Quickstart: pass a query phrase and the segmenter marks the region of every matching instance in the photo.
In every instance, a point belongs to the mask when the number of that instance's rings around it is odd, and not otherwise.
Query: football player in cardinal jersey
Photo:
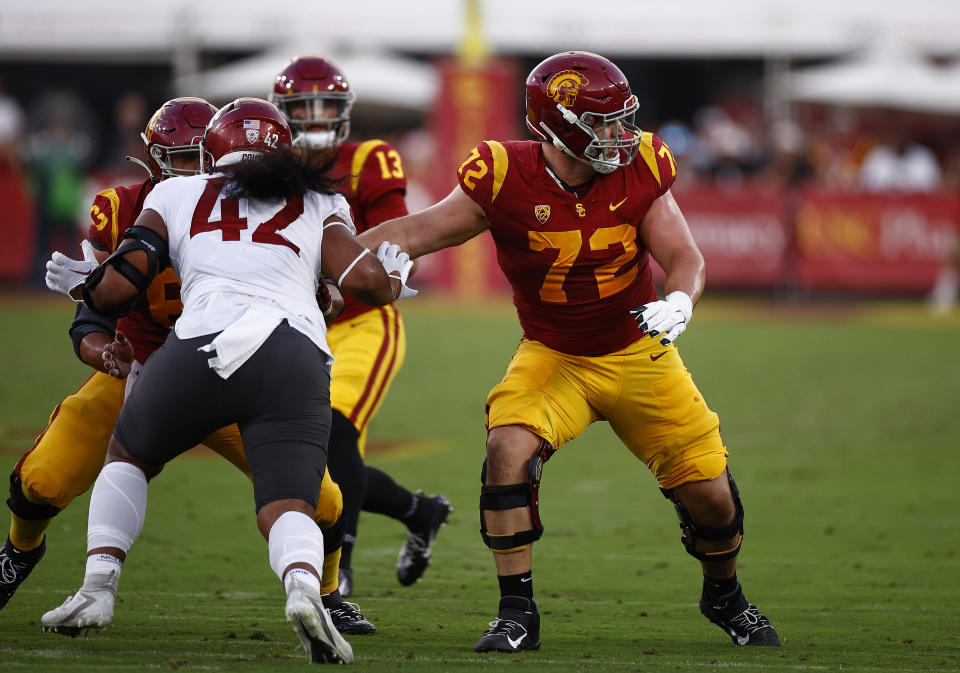
[[[514,652],[540,648],[540,618],[533,599],[531,546],[543,533],[538,507],[538,490],[545,461],[594,421],[605,419],[630,451],[650,469],[679,515],[684,549],[701,562],[703,577],[700,611],[740,645],[780,645],[772,624],[744,596],[735,571],[743,533],[743,507],[736,484],[727,469],[727,451],[720,437],[718,416],[710,410],[683,364],[673,343],[686,327],[704,284],[704,262],[670,190],[677,171],[673,156],[660,139],[632,124],[638,102],[621,70],[605,58],[588,52],[566,52],[549,57],[534,68],[526,82],[526,122],[536,141],[481,142],[458,168],[459,185],[441,202],[422,212],[385,223],[359,237],[369,247],[390,239],[414,257],[459,244],[489,229],[496,247],[499,264],[512,285],[514,302],[524,335],[501,383],[494,387],[487,398],[487,455],[481,475],[481,533],[495,560],[501,595],[498,616],[475,645],[475,650]],[[660,300],[651,278],[651,257],[665,270],[665,298]]]
[[[287,591],[285,612],[313,663],[351,663],[352,649],[337,631],[322,600],[323,536],[314,519],[325,471],[327,438],[330,430],[329,369],[331,361],[323,315],[316,299],[321,272],[371,305],[386,305],[405,289],[404,281],[412,263],[394,246],[384,245],[378,260],[356,241],[346,201],[332,189],[327,165],[315,164],[292,152],[290,128],[277,108],[263,99],[240,98],[220,109],[207,125],[200,147],[207,173],[161,183],[144,199],[143,209],[113,254],[68,293],[102,316],[124,316],[146,292],[157,274],[170,264],[183,283],[184,310],[161,348],[152,355],[123,405],[91,497],[85,584],[61,605],[40,619],[45,629],[73,635],[79,630],[111,623],[121,565],[141,530],[147,503],[147,482],[164,464],[228,424],[237,423],[253,482],[258,527],[268,542],[270,564]]]
[[[346,535],[342,550],[340,592],[348,596],[353,586],[351,560],[360,510],[387,515],[407,525],[406,539],[397,559],[397,577],[401,584],[410,585],[419,579],[428,565],[437,532],[445,522],[451,507],[443,495],[426,496],[408,491],[379,469],[364,465],[363,460],[368,425],[376,413],[405,357],[406,338],[402,319],[394,305],[371,307],[345,293],[346,306],[342,314],[329,326],[328,339],[335,358],[332,374],[331,397],[334,418],[329,447],[329,469],[343,492]],[[270,99],[284,112],[294,132],[294,144],[303,152],[337,159],[333,175],[341,180],[338,187],[346,196],[358,233],[387,220],[408,214],[405,203],[406,179],[398,150],[382,140],[348,141],[354,94],[345,75],[332,60],[318,56],[301,56],[291,59],[276,76]]]
[[[162,344],[182,309],[179,280],[169,267],[159,274],[141,300],[120,320],[104,318],[80,304],[70,332],[78,357],[96,370],[74,393],[63,400],[51,414],[49,425],[15,467],[10,477],[10,536],[0,550],[0,559],[5,569],[0,579],[0,609],[4,606],[45,553],[46,545],[45,531],[55,516],[79,495],[89,490],[102,466],[106,449],[126,393],[138,376],[142,363]],[[177,98],[164,103],[147,123],[143,136],[148,179],[137,185],[107,189],[97,194],[92,205],[88,242],[83,243],[91,259],[75,263],[74,269],[88,271],[113,253],[141,211],[144,200],[160,181],[173,177],[197,174],[201,168],[199,141],[216,108],[199,98]],[[324,595],[338,628],[345,633],[372,633],[375,627],[354,607],[341,601],[336,593],[339,540],[342,536],[342,500],[337,487],[327,474],[316,517],[326,536]],[[251,477],[236,424],[213,433],[205,443]]]

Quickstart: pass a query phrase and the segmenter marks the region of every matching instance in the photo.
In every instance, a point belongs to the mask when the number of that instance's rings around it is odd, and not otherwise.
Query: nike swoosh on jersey
[[[655,356],[652,354],[650,354],[650,360],[655,361],[667,353],[667,351],[665,351]]]
[[[625,197],[625,198],[615,205],[611,202],[609,205],[609,209],[611,212],[616,210],[618,208],[626,201],[628,197]]]
[[[511,647],[515,648],[523,641],[527,634],[525,633],[515,640],[514,640],[507,636],[507,640]]]

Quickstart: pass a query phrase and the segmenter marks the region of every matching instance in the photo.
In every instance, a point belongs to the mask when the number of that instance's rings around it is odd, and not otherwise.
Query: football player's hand
[[[134,348],[127,338],[121,331],[117,329],[113,341],[105,345],[101,355],[103,362],[104,371],[111,376],[121,379],[126,378],[130,372],[134,357]]]
[[[691,298],[685,293],[681,291],[673,291],[663,300],[652,302],[630,311],[642,331],[646,332],[653,338],[660,336],[660,345],[667,346],[676,340],[684,331],[692,315],[693,306]]]
[[[338,287],[333,282],[322,279],[318,286],[317,297],[317,301],[323,315],[325,321],[328,325],[335,320],[343,312],[345,305],[344,296]]]
[[[45,282],[49,289],[62,294],[75,301],[81,301],[81,288],[87,277],[99,264],[96,259],[92,246],[86,238],[81,245],[85,258],[81,260],[75,260],[58,251],[54,251],[46,266]]]
[[[406,252],[401,251],[400,246],[384,241],[377,250],[377,256],[391,279],[399,281],[399,292],[394,291],[395,299],[409,298],[417,295],[418,291],[408,287],[406,283],[414,263]]]

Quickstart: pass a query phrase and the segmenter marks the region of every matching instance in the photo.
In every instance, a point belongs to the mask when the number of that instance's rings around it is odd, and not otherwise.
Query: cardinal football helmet
[[[348,138],[350,129],[350,113],[355,97],[347,79],[337,65],[330,60],[319,56],[299,56],[290,60],[276,77],[269,100],[280,108],[294,132],[295,144],[309,149],[320,150],[338,146]]]
[[[639,148],[641,130],[633,123],[638,103],[623,72],[608,59],[590,52],[572,51],[554,55],[544,60],[532,70],[526,81],[526,123],[531,132],[539,139],[550,143],[571,156],[590,165],[599,173],[608,173],[633,161]]]
[[[167,101],[153,114],[141,136],[144,143],[147,162],[146,166],[155,182],[169,177],[196,174],[200,172],[200,142],[207,124],[218,110],[202,98],[182,97]],[[197,160],[196,169],[178,168],[173,166],[172,158],[178,155],[193,155]]]
[[[265,100],[256,98],[239,98],[219,109],[208,124],[201,143],[204,160],[204,171],[211,172],[215,168],[252,158],[261,153],[279,151],[292,145],[291,130],[283,115],[277,107]]]

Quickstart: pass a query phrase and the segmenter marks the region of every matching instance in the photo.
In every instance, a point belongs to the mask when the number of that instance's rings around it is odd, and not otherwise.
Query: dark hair
[[[335,187],[341,180],[334,180],[328,174],[336,162],[336,153],[323,160],[317,160],[313,153],[293,151],[290,147],[278,151],[258,153],[257,157],[213,169],[224,174],[225,183],[223,193],[229,198],[248,198],[253,200],[269,202],[301,196],[310,190],[326,194],[336,193]]]

